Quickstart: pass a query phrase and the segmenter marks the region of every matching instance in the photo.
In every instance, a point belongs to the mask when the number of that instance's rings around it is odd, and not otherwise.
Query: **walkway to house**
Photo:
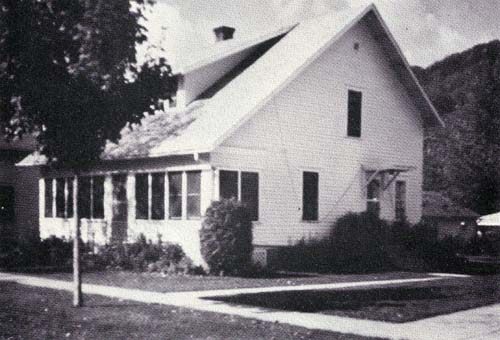
[[[331,289],[352,287],[390,285],[414,283],[437,280],[443,278],[437,275],[434,277],[426,278],[374,281],[295,286],[235,289],[189,292],[161,293],[99,285],[83,284],[83,293],[104,296],[147,303],[154,303],[239,316],[254,319],[271,322],[278,322],[313,329],[375,337],[398,339],[435,339],[439,338],[456,339],[500,339],[500,304],[493,305],[416,321],[399,324],[379,321],[364,320],[320,314],[284,311],[271,311],[253,307],[232,305],[222,302],[204,299],[203,298],[229,295],[277,291]],[[72,282],[47,279],[31,276],[6,273],[0,273],[0,280],[11,281],[26,285],[54,289],[72,291]]]

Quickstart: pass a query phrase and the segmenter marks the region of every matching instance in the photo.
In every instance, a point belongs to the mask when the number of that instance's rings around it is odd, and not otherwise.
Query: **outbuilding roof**
[[[474,218],[474,219],[479,217],[479,214],[467,208],[461,206],[452,201],[446,196],[440,192],[430,191],[424,191],[423,194],[423,205],[422,218],[440,218],[455,219],[468,218],[466,219]]]
[[[116,146],[108,145],[102,159],[156,157],[212,151],[247,121],[263,106],[345,33],[356,24],[365,19],[376,39],[381,43],[401,81],[429,124],[444,124],[416,79],[395,41],[374,5],[362,9],[358,8],[331,13],[322,17],[306,21],[259,38],[253,42],[258,45],[273,37],[284,35],[281,40],[211,97],[201,104],[196,102],[192,103],[193,109],[187,108],[188,117],[178,128],[166,129],[158,128],[154,125],[165,127],[169,124],[170,113],[160,114],[156,117],[146,117],[135,132],[122,131],[122,140]],[[228,46],[234,46],[185,68],[182,72],[191,72],[203,65],[250,47],[247,43],[240,45],[234,42],[227,42]],[[41,164],[33,159],[26,159],[18,165]],[[132,151],[137,146],[138,151]]]

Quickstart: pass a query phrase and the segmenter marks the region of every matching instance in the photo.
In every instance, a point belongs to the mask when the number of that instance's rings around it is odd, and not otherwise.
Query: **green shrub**
[[[332,244],[334,255],[336,269],[342,271],[368,271],[386,269],[391,266],[388,254],[390,237],[390,229],[388,223],[382,220],[373,214],[365,212],[361,213],[348,213],[337,220],[334,225],[332,231]]]
[[[209,268],[211,274],[240,274],[251,262],[251,257],[253,248],[252,243],[252,224],[249,213],[243,204],[233,199],[213,202],[207,210],[200,232],[201,253]]]

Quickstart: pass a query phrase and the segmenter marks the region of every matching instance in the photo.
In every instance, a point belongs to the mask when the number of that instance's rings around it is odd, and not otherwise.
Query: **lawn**
[[[173,339],[346,339],[369,339],[358,336],[311,330],[277,323],[268,323],[219,314],[152,304],[144,304],[113,299],[97,296],[86,296],[86,307],[80,308],[70,307],[71,295],[67,292],[23,286],[12,282],[0,282],[0,339]]]
[[[353,282],[379,280],[417,278],[428,277],[429,275],[421,273],[393,272],[376,274],[344,275],[276,275],[275,277],[265,278],[222,277],[212,276],[161,276],[160,274],[138,273],[123,271],[104,271],[100,272],[83,273],[83,283],[86,283],[114,286],[133,289],[139,289],[158,292],[174,292],[208,290],[242,288],[266,287],[279,286],[295,286],[307,284],[316,284],[346,282]],[[68,281],[72,280],[72,273],[57,273],[51,274],[36,275],[42,277]]]
[[[269,309],[318,313],[399,323],[417,320],[438,315],[446,314],[492,304],[500,302],[500,275],[493,275],[489,276],[475,276],[467,278],[450,278],[438,281],[426,282],[384,287],[290,292],[280,292],[253,294],[244,294],[226,297],[208,298],[235,304],[257,306]]]

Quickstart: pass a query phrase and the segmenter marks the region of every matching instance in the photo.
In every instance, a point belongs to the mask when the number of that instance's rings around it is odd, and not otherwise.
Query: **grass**
[[[71,295],[67,292],[23,286],[12,282],[0,282],[0,339],[202,339],[341,339],[345,340],[358,339],[369,339],[364,337],[312,330],[275,323],[268,323],[214,313],[202,312],[153,304],[145,304],[123,301],[96,296],[86,296],[86,307],[80,308],[70,307]]]
[[[106,271],[102,272],[83,273],[83,282],[88,283],[159,292],[173,292],[207,290],[280,286],[294,286],[308,284],[315,284],[345,282],[352,282],[378,280],[413,278],[428,277],[428,275],[420,273],[393,272],[376,274],[344,275],[282,275],[281,277],[261,278],[226,277],[208,276],[162,276],[158,274],[140,273],[121,271]],[[49,274],[37,275],[47,278],[72,281],[72,273],[57,273],[55,274]]]
[[[491,275],[466,278],[456,278],[392,287],[365,288],[292,292],[283,292],[252,294],[244,294],[227,297],[220,297],[211,299],[237,304],[257,306],[272,309],[328,314],[348,317],[401,323],[488,305],[500,302],[500,275]]]

